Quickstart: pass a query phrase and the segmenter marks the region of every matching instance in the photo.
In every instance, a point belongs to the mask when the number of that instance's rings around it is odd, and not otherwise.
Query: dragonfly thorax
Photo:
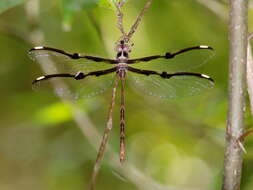
[[[126,69],[128,66],[128,64],[123,62],[122,63],[118,63],[117,65],[118,69]]]

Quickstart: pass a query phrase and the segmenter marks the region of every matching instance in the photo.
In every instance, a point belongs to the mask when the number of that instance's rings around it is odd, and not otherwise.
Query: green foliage
[[[115,7],[114,2],[119,2],[123,0],[100,0],[99,2],[99,6],[111,9],[115,10]]]
[[[25,2],[27,0],[1,0],[0,3],[0,14],[5,11],[16,6],[21,4]]]
[[[98,5],[101,7],[110,9],[115,10],[115,7],[114,2],[119,2],[123,0],[60,0],[62,1],[63,15],[63,26],[66,30],[70,30],[73,19],[76,12],[83,10],[90,10]]]
[[[36,122],[40,124],[41,125],[51,125],[65,122],[71,119],[71,113],[69,108],[66,104],[62,103],[56,103],[51,105],[50,105],[43,108],[39,110],[35,116]]]
[[[95,141],[95,134],[91,131],[83,132],[73,120],[72,107],[59,102],[52,88],[43,88],[43,83],[37,91],[32,90],[31,83],[36,77],[44,75],[39,64],[30,60],[27,55],[27,51],[34,45],[23,40],[34,39],[42,33],[43,41],[35,45],[46,45],[72,52],[77,52],[111,58],[115,57],[115,41],[119,39],[120,34],[117,28],[115,8],[112,0],[40,0],[38,19],[27,17],[29,9],[25,9],[21,6],[16,7],[0,16],[0,83],[1,89],[0,98],[1,102],[0,117],[0,161],[1,165],[0,176],[6,176],[0,180],[0,189],[23,189],[30,190],[39,189],[68,190],[72,189],[79,190],[87,189],[97,151],[90,143]],[[139,169],[142,174],[152,180],[144,181],[148,186],[150,181],[154,181],[166,189],[172,188],[214,190],[219,189],[222,169],[227,108],[228,50],[227,24],[220,19],[207,8],[194,0],[160,0],[153,2],[142,21],[132,40],[135,45],[129,57],[134,58],[158,54],[162,54],[167,51],[172,52],[182,48],[202,44],[213,46],[215,50],[215,56],[208,60],[208,63],[194,70],[188,70],[187,66],[182,68],[182,72],[187,71],[204,73],[213,77],[215,81],[215,88],[205,91],[194,97],[170,100],[149,96],[141,91],[135,94],[128,77],[126,92],[126,149],[127,162]],[[79,122],[89,129],[95,129],[102,133],[106,123],[107,113],[111,96],[111,87],[105,93],[89,98],[84,98],[76,100],[79,109],[84,112],[73,113],[84,119]],[[108,164],[114,162],[107,151],[96,189],[110,189],[135,190],[140,189],[131,180],[126,183],[115,177],[114,173],[121,175]],[[118,155],[119,143],[119,126],[120,90],[118,88],[113,120],[114,126],[110,137],[111,150]],[[129,28],[147,0],[128,1],[128,5],[123,7],[124,19],[124,27]],[[251,164],[253,160],[253,137],[249,136],[245,145],[247,151],[245,168],[249,168],[245,172],[245,186],[242,190],[253,189]],[[25,0],[0,0],[0,13],[25,2]],[[72,81],[75,88],[81,89],[82,93],[86,93],[88,89],[84,81]],[[76,71],[83,62],[75,60],[71,63]],[[246,122],[248,126],[253,126],[249,111],[246,116]],[[62,31],[62,22],[73,29],[68,32]],[[164,71],[169,61],[164,60],[158,63],[164,65]],[[200,60],[197,56],[189,65],[194,64]],[[171,64],[177,64],[179,58],[171,60]],[[148,63],[146,69],[151,68],[152,63]],[[60,64],[67,60],[58,59]],[[21,172],[15,172],[17,167]],[[19,161],[19,157],[26,158]],[[61,127],[70,125],[74,127]]]
[[[62,0],[63,16],[63,24],[65,28],[69,28],[73,20],[75,13],[82,10],[88,10],[96,6],[99,0]]]

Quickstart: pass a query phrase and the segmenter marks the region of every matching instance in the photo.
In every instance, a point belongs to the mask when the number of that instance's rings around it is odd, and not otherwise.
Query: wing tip
[[[207,75],[203,74],[201,74],[201,77],[206,79],[210,81],[214,84],[215,83],[214,79]]]
[[[45,80],[47,78],[45,76],[41,76],[32,81],[32,85],[33,85],[42,80]]]
[[[214,48],[210,46],[204,45],[200,45],[199,48],[204,49],[214,50]]]
[[[37,50],[42,50],[46,48],[43,46],[36,46],[32,48],[27,52],[31,52]]]

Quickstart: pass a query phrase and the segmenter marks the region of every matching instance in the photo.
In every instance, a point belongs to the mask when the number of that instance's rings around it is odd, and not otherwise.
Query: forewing
[[[77,99],[78,98],[85,97],[85,98],[94,96],[105,92],[108,88],[112,86],[113,81],[115,73],[111,73],[97,77],[98,76],[89,76],[81,80],[76,80],[73,78],[55,78],[44,81],[38,82],[32,87],[37,90],[42,90],[49,89],[52,81],[55,85],[54,88],[59,96],[65,96]],[[90,60],[82,59],[72,59],[64,54],[52,51],[42,50],[38,50],[34,51],[30,51],[29,56],[37,63],[39,63],[45,72],[40,75],[40,76],[59,73],[69,73],[74,75],[78,72],[82,72],[85,74],[96,71],[101,70],[105,70],[113,67],[115,65],[108,64],[101,62],[95,62]]]
[[[214,55],[214,51],[210,49],[195,49],[175,56],[175,57],[170,59],[166,59],[162,58],[148,62],[142,62],[134,64],[134,67],[141,69],[155,70],[162,71],[172,72],[189,71],[196,69],[200,67],[209,62],[209,61]]]
[[[57,63],[57,70],[60,72],[72,72],[70,73],[81,71],[83,70],[92,71],[98,70],[99,68],[103,69],[110,68],[112,65],[102,62],[97,62],[89,59],[81,58],[76,59],[72,57],[75,54],[79,56],[84,56],[84,55],[88,56],[86,54],[72,53],[67,52],[63,50],[47,47],[35,47],[28,52],[29,57],[33,60],[36,61],[41,60],[45,60],[50,59],[56,63]],[[57,72],[52,70],[52,74],[53,73]],[[95,57],[97,56],[92,56]]]

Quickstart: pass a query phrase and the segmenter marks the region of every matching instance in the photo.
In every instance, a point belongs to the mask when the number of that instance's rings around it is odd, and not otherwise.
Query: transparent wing
[[[158,97],[163,98],[173,98],[186,97],[198,94],[207,90],[213,87],[214,83],[211,81],[207,79],[201,78],[194,76],[189,76],[185,75],[179,76],[175,76],[168,79],[166,79],[156,75],[150,75],[148,76],[140,74],[129,72],[128,73],[128,79],[130,83],[130,86],[139,93],[143,94],[144,93],[149,95]]]
[[[54,78],[36,83],[33,87],[34,89],[39,91],[48,89],[52,86],[51,82],[55,83],[55,89],[57,94],[61,96],[66,96],[71,97],[76,99],[83,97],[87,98],[92,97],[105,92],[108,88],[112,86],[114,78],[114,72],[109,74],[103,75],[98,77],[94,76],[89,76],[81,80],[76,80],[73,78]],[[90,60],[82,59],[72,59],[64,54],[52,51],[43,50],[29,51],[29,55],[37,64],[38,62],[45,71],[46,69],[46,73],[41,73],[37,77],[45,75],[61,73],[66,73],[75,74],[78,72],[82,72],[86,74],[90,72],[101,70],[105,70],[113,67],[115,65],[108,64],[101,62],[95,62]]]
[[[163,59],[163,58],[155,60],[148,62],[142,62],[134,64],[133,66],[140,69],[157,70],[164,71],[177,72],[184,71],[188,71],[199,68],[200,67],[208,62],[215,55],[213,50],[209,49],[195,49],[175,56],[174,58],[168,59]]]
[[[63,50],[47,47],[35,47],[28,52],[29,57],[34,61],[44,60],[51,59],[56,63],[57,63],[57,70],[60,72],[76,72],[84,70],[90,71],[94,71],[100,69],[104,69],[109,68],[113,65],[111,65],[107,63],[105,58],[100,58],[105,60],[105,63],[100,60],[97,62],[93,60],[82,58],[79,59],[75,58],[75,54],[77,56],[84,56],[84,54],[74,53],[70,53]],[[92,57],[96,58],[96,56],[90,56],[88,57]],[[44,48],[49,48],[47,49],[42,49]],[[51,70],[53,71],[51,72],[57,72],[55,71]]]

